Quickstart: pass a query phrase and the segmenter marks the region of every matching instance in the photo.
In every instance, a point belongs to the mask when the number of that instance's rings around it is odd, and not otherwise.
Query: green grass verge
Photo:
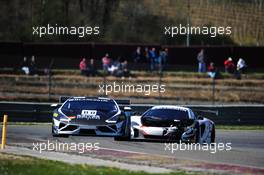
[[[116,168],[104,167],[100,167],[85,165],[77,165],[79,164],[74,165],[61,162],[43,159],[35,158],[27,156],[21,156],[10,154],[0,153],[0,174],[5,175],[147,175],[150,173],[131,171],[123,170]],[[189,173],[180,171],[172,173],[165,175],[185,175]]]
[[[8,122],[8,125],[26,125],[24,126],[31,125],[48,125],[48,126],[52,124],[51,122],[44,122],[40,123],[36,122]],[[1,125],[4,123],[0,122],[0,126]]]
[[[264,125],[216,125],[216,129],[229,130],[264,130]]]

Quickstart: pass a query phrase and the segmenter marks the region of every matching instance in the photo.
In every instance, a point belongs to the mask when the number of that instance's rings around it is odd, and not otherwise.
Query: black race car
[[[172,141],[178,141],[196,143],[210,143],[215,142],[215,126],[214,122],[209,119],[196,115],[190,108],[178,106],[168,105],[162,105],[158,106],[155,106],[148,110],[143,114],[138,116],[134,115],[128,118],[127,126],[122,130],[123,134],[119,134],[122,136],[116,136],[114,140],[127,140],[131,139],[136,140],[149,140]]]

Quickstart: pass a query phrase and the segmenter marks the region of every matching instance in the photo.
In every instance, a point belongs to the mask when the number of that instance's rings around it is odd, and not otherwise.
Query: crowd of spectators
[[[94,59],[91,59],[87,62],[86,58],[82,58],[81,62],[80,62],[79,66],[81,73],[81,75],[88,76],[93,76],[97,75],[97,70],[94,63]]]
[[[207,71],[208,76],[212,78],[221,78],[219,69],[215,66],[214,62],[210,62],[206,71],[206,64],[208,59],[204,52],[204,49],[201,49],[197,56],[198,66],[198,72],[203,73],[204,73]],[[227,58],[229,59],[224,60],[224,63],[223,63],[225,70],[225,72],[234,76],[235,78],[240,79],[241,79],[241,74],[246,72],[246,70],[247,66],[245,61],[243,58],[239,58],[236,65],[231,57]]]
[[[106,74],[111,75],[118,77],[128,77],[130,74],[127,66],[128,64],[127,60],[123,59],[120,57],[116,58],[118,59],[113,59],[109,58],[109,54],[106,54],[105,57],[102,58],[102,63],[103,69]]]
[[[150,48],[145,46],[143,50],[142,47],[137,47],[132,55],[133,62],[137,65],[144,63],[148,64],[148,69],[145,70],[154,71],[162,71],[166,65],[168,60],[168,55],[169,53],[167,48],[157,50],[155,47]],[[102,57],[101,61],[103,73],[105,75],[110,75],[118,77],[127,77],[132,76],[128,67],[128,60],[120,57],[115,58],[111,58],[109,54],[107,53]],[[209,60],[206,55],[204,49],[201,49],[197,55],[198,69],[198,73],[207,73],[209,77],[214,78],[221,78],[221,73],[215,63]],[[232,58],[228,57],[223,63],[224,68],[226,73],[233,75],[235,78],[240,79],[242,74],[246,72],[247,66],[246,62],[243,58],[239,58],[236,64],[234,62]],[[100,75],[94,59],[87,59],[84,57],[82,57],[79,64],[80,74],[84,76],[95,76]],[[30,60],[25,56],[18,69],[24,74],[29,75],[38,75],[38,70],[36,66],[36,60],[34,55],[32,55]]]
[[[133,59],[134,63],[147,63],[149,66],[149,70],[152,71],[156,70],[160,71],[163,70],[164,66],[166,66],[168,58],[168,50],[167,48],[163,49],[160,49],[158,52],[155,47],[153,47],[150,49],[147,47],[146,46],[143,50],[141,47],[137,47],[134,53],[133,54]]]
[[[163,49],[161,49],[157,51],[155,47],[150,48],[146,46],[143,50],[141,47],[137,47],[135,51],[133,52],[132,57],[134,63],[138,65],[145,63],[149,66],[147,70],[151,71],[162,71],[166,65],[168,60],[168,50],[167,48]],[[128,63],[127,59],[124,59],[120,57],[115,58],[111,58],[109,54],[107,52],[101,60],[102,65],[102,69],[104,73],[104,74],[111,75],[118,77],[127,77],[131,75],[130,71],[128,68]],[[81,75],[88,76],[95,76],[99,74],[94,63],[93,59],[91,59],[87,64],[86,58],[82,58],[80,63],[79,66],[81,73]]]
[[[141,47],[137,47],[132,55],[133,61],[137,66],[143,63],[147,63],[148,67],[149,68],[145,70],[154,71],[162,71],[166,65],[168,60],[168,53],[169,53],[167,48],[161,49],[157,51],[155,47],[150,48],[146,46],[143,50]],[[107,52],[101,60],[103,72],[108,75],[112,75],[118,77],[127,77],[131,75],[128,66],[128,61],[119,57],[115,59],[110,57]],[[198,67],[198,73],[207,73],[209,77],[214,78],[220,78],[221,76],[220,71],[214,62],[209,62],[206,54],[205,53],[204,49],[201,49],[197,55]],[[244,59],[240,58],[239,59],[236,65],[231,57],[227,58],[229,59],[224,60],[223,66],[225,67],[225,71],[226,73],[234,75],[235,78],[240,79],[242,73],[245,73],[247,66]],[[80,65],[81,74],[87,76],[94,76],[99,74],[94,63],[94,59],[90,59],[88,64],[85,58],[82,58]]]
[[[106,75],[112,75],[118,77],[126,77],[130,76],[130,73],[127,66],[128,66],[128,64],[127,60],[123,59],[121,59],[121,57],[116,58],[118,59],[114,59],[110,58],[109,54],[107,52],[103,58],[102,57],[101,63],[102,61],[102,66],[103,74]],[[81,73],[81,75],[88,76],[95,76],[99,75],[99,73],[93,59],[90,59],[87,64],[87,62],[86,58],[82,58],[80,63],[79,66]]]

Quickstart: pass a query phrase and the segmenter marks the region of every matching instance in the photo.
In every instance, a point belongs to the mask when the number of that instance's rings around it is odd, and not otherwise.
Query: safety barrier
[[[264,124],[263,116],[264,112],[264,105],[184,105],[192,109],[198,114],[211,119],[217,124],[238,124],[249,125],[253,124],[260,125]],[[51,122],[52,118],[52,112],[53,110],[50,103],[13,102],[0,102],[0,114],[1,118],[4,114],[8,114],[10,116],[9,119],[10,122]],[[137,113],[142,113],[153,106],[149,104],[131,104],[132,110]]]

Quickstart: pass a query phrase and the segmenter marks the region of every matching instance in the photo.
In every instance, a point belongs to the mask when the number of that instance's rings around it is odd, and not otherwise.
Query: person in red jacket
[[[108,72],[108,67],[109,69],[111,62],[111,58],[110,60],[109,55],[107,52],[104,57],[102,59],[102,66],[104,71],[107,72]]]
[[[227,73],[231,73],[231,74],[235,73],[235,65],[231,57],[228,58],[228,59],[224,61],[225,70]]]
[[[87,67],[86,58],[82,58],[81,62],[80,62],[79,66],[81,73],[81,75],[83,75],[87,76]]]

